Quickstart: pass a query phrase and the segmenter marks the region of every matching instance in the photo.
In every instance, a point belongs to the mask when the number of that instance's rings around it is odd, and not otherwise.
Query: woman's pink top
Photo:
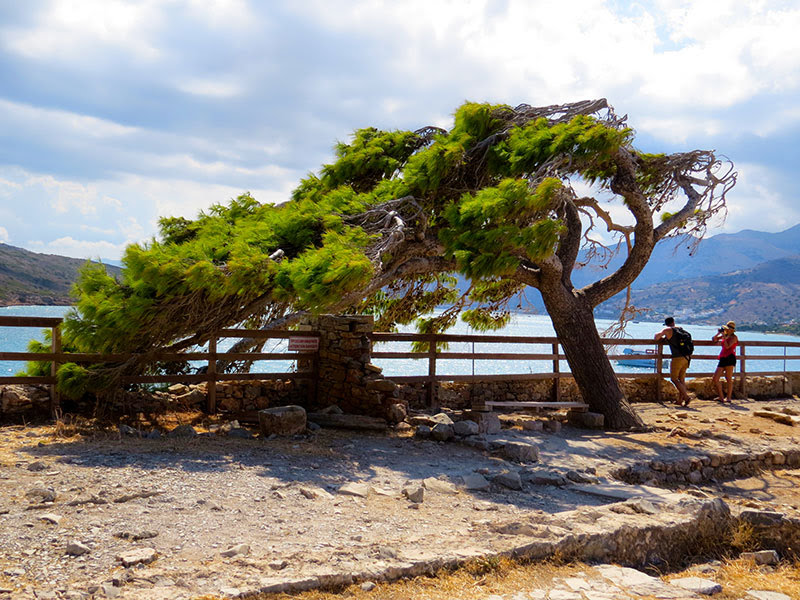
[[[726,347],[725,342],[725,338],[722,338],[721,342],[722,346],[722,349],[718,357],[719,358],[723,358],[735,354],[735,351],[738,344],[738,340],[734,341],[734,342],[730,347]]]

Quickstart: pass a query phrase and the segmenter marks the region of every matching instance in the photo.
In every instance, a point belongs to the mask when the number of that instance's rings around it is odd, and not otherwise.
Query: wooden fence
[[[562,371],[559,363],[567,358],[560,350],[559,338],[519,336],[382,333],[371,333],[372,343],[405,342],[424,342],[429,350],[422,352],[394,351],[372,351],[372,359],[414,359],[427,361],[427,375],[391,376],[393,381],[410,383],[421,382],[426,384],[429,401],[433,400],[433,392],[436,382],[469,381],[491,382],[496,381],[553,380],[552,402],[560,402],[559,379],[573,376],[568,370]],[[639,373],[617,372],[619,378],[653,379],[657,401],[661,399],[661,386],[655,384],[658,380],[669,377],[669,372],[664,370],[664,361],[669,359],[669,350],[664,341],[656,342],[652,339],[627,339],[605,338],[602,343],[609,349],[608,358],[613,361],[655,361],[655,367],[652,373]],[[793,361],[800,360],[800,353],[795,355],[787,354],[787,348],[800,348],[800,342],[778,341],[739,341],[738,369],[735,374],[741,390],[746,395],[747,377],[784,375],[791,370],[747,372],[747,359]],[[552,364],[550,371],[511,374],[447,375],[437,373],[437,361],[446,359],[503,361],[508,360],[545,361]],[[489,344],[537,344],[551,347],[549,352],[527,353],[453,352],[436,349],[443,345],[458,342]],[[693,360],[717,360],[719,344],[709,341],[694,340],[695,352]],[[746,350],[757,347],[782,348],[784,353],[752,356]],[[620,346],[652,350],[652,355],[621,354],[616,350]],[[687,375],[692,378],[713,376],[714,372],[692,372]]]
[[[556,337],[392,333],[369,333],[373,345],[394,342],[422,342],[429,348],[423,352],[397,351],[372,351],[371,359],[414,359],[427,361],[427,375],[389,376],[398,383],[425,382],[429,400],[433,401],[436,383],[446,381],[498,381],[553,380],[552,402],[560,402],[559,379],[572,376],[568,370],[561,370],[560,361],[566,360]],[[153,356],[157,361],[198,361],[207,366],[204,374],[125,376],[121,382],[126,384],[147,383],[208,383],[208,412],[216,412],[216,382],[238,380],[310,379],[316,383],[318,372],[318,353],[314,351],[291,351],[279,352],[217,352],[218,339],[245,337],[263,339],[319,338],[319,331],[259,331],[240,329],[223,329],[208,341],[208,350],[188,353],[160,353]],[[0,316],[0,327],[22,327],[51,328],[52,344],[50,353],[0,352],[0,361],[50,361],[51,375],[39,377],[0,377],[0,383],[37,383],[51,385],[51,408],[56,409],[59,400],[55,388],[57,367],[65,362],[96,363],[118,363],[133,358],[132,354],[83,354],[62,352],[60,332],[61,318]],[[788,348],[800,348],[800,342],[777,341],[740,341],[736,375],[742,394],[747,394],[747,377],[785,375],[795,369],[786,369],[787,362],[800,360],[800,354],[787,354]],[[653,379],[656,397],[660,401],[661,387],[655,382],[670,375],[664,368],[664,361],[670,357],[664,352],[664,342],[655,342],[651,339],[609,339],[603,339],[610,360],[643,361],[656,359],[656,366],[652,373],[617,373],[620,378]],[[546,361],[551,370],[540,372],[501,374],[437,374],[437,361],[453,359],[479,361]],[[287,373],[217,373],[218,360],[241,361],[262,361],[281,360],[302,361],[310,367],[306,370]],[[475,343],[486,344],[538,344],[550,347],[548,352],[474,352]],[[695,340],[694,360],[716,360],[718,346],[710,341]],[[747,371],[748,360],[784,360],[784,369],[772,371]],[[473,352],[453,352],[438,349],[444,345],[458,342],[473,343]],[[653,354],[645,355],[620,354],[616,349],[620,346],[649,349]],[[754,348],[782,348],[783,354],[750,355],[747,350]],[[691,371],[689,377],[708,377],[714,373]]]
[[[231,338],[276,339],[319,338],[319,332],[301,331],[268,331],[237,329],[224,329],[217,332],[209,341],[207,350],[187,353],[157,353],[151,358],[164,362],[200,361],[204,363],[205,371],[193,374],[125,376],[121,380],[122,384],[183,383],[207,383],[208,396],[207,409],[212,413],[216,411],[216,382],[251,380],[284,380],[309,379],[315,382],[317,378],[317,352],[217,352],[218,339]],[[0,384],[49,384],[51,392],[51,413],[58,407],[59,400],[55,385],[58,366],[66,362],[91,363],[120,363],[135,357],[135,354],[91,354],[62,352],[60,332],[61,318],[19,317],[0,316],[0,327],[28,327],[49,328],[53,331],[51,352],[45,353],[17,352],[0,352],[0,361],[36,361],[51,362],[51,376],[0,377]],[[234,373],[217,373],[217,364],[219,360],[230,361],[267,361],[282,360],[307,361],[310,369],[286,373],[264,372]]]

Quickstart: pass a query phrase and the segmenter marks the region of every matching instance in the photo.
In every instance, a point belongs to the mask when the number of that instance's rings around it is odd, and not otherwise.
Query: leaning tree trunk
[[[620,430],[644,426],[643,422],[625,398],[602,343],[594,321],[593,309],[583,297],[577,295],[559,284],[554,290],[542,290],[542,296],[576,383],[583,398],[592,411],[603,414],[607,428]]]

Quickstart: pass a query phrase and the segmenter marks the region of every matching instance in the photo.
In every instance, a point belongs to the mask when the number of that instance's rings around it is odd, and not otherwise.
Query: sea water
[[[437,363],[437,375],[460,375],[511,374],[547,372],[552,371],[552,360],[484,360],[440,359]],[[758,359],[759,355],[799,356],[800,348],[747,347],[747,372],[800,370],[800,360]],[[490,343],[476,341],[450,343],[447,352],[473,353],[506,353],[551,354],[552,344]],[[490,334],[499,335],[541,337],[554,337],[555,333],[548,315],[514,314],[508,327]],[[30,339],[44,340],[44,330],[36,328],[0,327],[0,351],[25,351]],[[425,375],[429,372],[427,359],[375,359],[375,364],[382,367],[386,376]],[[16,316],[61,317],[68,311],[70,307],[58,306],[18,306],[14,307],[0,307],[0,315]],[[628,323],[624,337],[634,339],[650,339],[665,327],[660,323],[642,321]],[[798,336],[741,331],[736,333],[740,341],[800,341]],[[258,361],[251,370],[255,372],[291,372],[295,363],[288,361]],[[715,325],[684,325],[696,341],[710,340],[717,330]],[[693,359],[690,372],[713,372],[716,366],[716,359]],[[375,351],[409,352],[411,344],[404,342],[389,342],[375,345]],[[23,362],[0,361],[0,375],[12,375],[25,367]],[[635,367],[613,363],[615,370],[622,373],[642,373],[653,372],[653,367]],[[263,352],[286,352],[286,340],[269,340]],[[696,346],[695,355],[716,355],[719,348],[710,346]],[[477,334],[460,321],[449,333],[460,334]],[[611,320],[599,319],[595,321],[599,332],[603,332],[615,323]],[[226,351],[236,340],[220,340],[219,351]],[[625,344],[623,339],[619,346],[609,348],[609,353],[621,354]],[[570,371],[566,361],[560,361],[561,372]],[[404,327],[401,331],[412,332],[414,327]]]

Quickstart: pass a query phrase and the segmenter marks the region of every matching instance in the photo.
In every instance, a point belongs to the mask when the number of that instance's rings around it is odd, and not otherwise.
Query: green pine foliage
[[[604,181],[614,174],[612,157],[619,147],[630,143],[632,131],[611,127],[590,116],[577,116],[568,122],[553,124],[543,118],[516,126],[510,106],[467,102],[455,111],[453,129],[429,140],[409,131],[383,131],[373,128],[358,129],[348,143],[335,144],[335,161],[302,179],[286,204],[265,206],[246,193],[225,204],[216,204],[193,219],[170,217],[160,219],[158,236],[146,243],[129,245],[124,254],[122,276],[112,278],[100,265],[86,265],[75,287],[76,307],[64,321],[64,345],[81,352],[145,352],[193,335],[213,315],[228,326],[247,321],[254,323],[273,306],[321,312],[368,285],[381,263],[393,260],[391,252],[377,257],[369,253],[376,234],[365,231],[354,217],[385,202],[413,196],[425,215],[426,224],[438,237],[459,272],[473,281],[469,297],[460,300],[453,277],[440,273],[410,277],[366,299],[356,310],[375,313],[382,327],[408,322],[442,304],[457,306],[443,315],[418,321],[420,332],[441,332],[453,324],[463,304],[478,304],[463,315],[477,329],[501,328],[508,320],[506,304],[521,288],[507,278],[524,262],[536,263],[556,251],[564,227],[555,213],[563,193],[563,182],[556,177],[531,178],[542,165],[558,163],[561,175]],[[92,388],[86,381],[93,367],[65,364],[58,373],[61,391],[77,394]],[[643,166],[654,160],[639,154]],[[47,368],[30,366],[29,373]]]
[[[521,260],[537,261],[550,255],[554,250],[563,227],[559,221],[548,216],[548,211],[554,203],[561,188],[560,180],[547,177],[532,193],[526,180],[518,179],[504,179],[497,186],[484,188],[475,194],[464,194],[459,201],[449,204],[443,215],[449,227],[441,229],[440,238],[449,252],[456,260],[459,271],[472,278],[510,275],[518,267]]]

